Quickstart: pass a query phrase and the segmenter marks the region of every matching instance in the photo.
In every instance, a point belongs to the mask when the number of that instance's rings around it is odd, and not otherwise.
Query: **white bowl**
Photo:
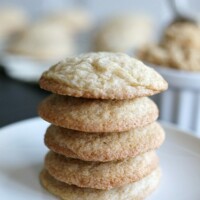
[[[1,52],[0,62],[3,67],[8,75],[13,78],[21,81],[33,83],[37,83],[42,73],[58,61],[48,61],[38,60],[28,57],[19,55],[11,54],[7,52],[3,52],[2,54]]]
[[[185,129],[195,131],[200,138],[200,73],[196,72],[192,72],[184,71],[163,67],[154,66],[150,65],[163,76],[169,84],[169,89],[163,93],[155,96],[155,100],[160,108],[160,119],[171,122],[176,124],[180,127]]]

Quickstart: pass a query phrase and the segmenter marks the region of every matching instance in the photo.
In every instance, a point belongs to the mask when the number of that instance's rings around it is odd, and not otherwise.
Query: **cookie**
[[[16,35],[27,28],[28,22],[28,18],[27,14],[24,10],[17,7],[9,6],[10,7],[5,7],[2,5],[1,4],[0,11],[0,22],[1,26],[0,31],[0,38],[1,42],[5,42],[6,42],[5,44],[3,43],[2,43],[2,47],[7,45],[7,43],[7,42],[9,43],[13,41],[8,39],[12,39],[13,39],[13,36],[15,37]],[[10,38],[11,36],[12,38]],[[5,39],[6,41],[4,41]],[[6,40],[10,40],[8,41]]]
[[[158,158],[154,151],[152,151],[139,155],[136,157],[118,161],[104,162],[105,163],[99,162],[88,162],[76,159],[72,159],[50,151],[45,158],[45,167],[52,176],[58,180],[66,183],[70,185],[75,185],[79,187],[91,188],[100,189],[110,189],[115,187],[119,187],[126,184],[137,181],[144,177],[153,171],[158,165]]]
[[[127,53],[132,52],[139,47],[149,42],[153,32],[153,24],[149,16],[132,14],[126,14],[121,16],[113,17],[111,18],[106,21],[97,33],[95,40],[95,46],[97,51],[123,52]]]
[[[94,161],[105,162],[115,160],[119,160],[131,157],[134,157],[140,154],[157,148],[163,143],[165,136],[164,131],[158,123],[154,122],[152,124],[125,132],[101,133],[88,133],[76,131],[59,127],[52,125],[47,129],[45,136],[45,143],[47,147],[57,153],[62,154],[68,157],[74,158],[87,161]]]
[[[41,89],[42,88],[57,94],[77,97],[109,99],[130,99],[143,96],[147,96],[155,94],[167,89],[168,85],[166,81],[154,70],[146,66],[141,62],[125,54],[119,53],[97,52],[99,53],[90,53],[79,55],[81,56],[67,58],[53,66],[47,71],[43,73],[40,82]]]
[[[130,130],[130,129],[144,126],[156,120],[158,116],[158,109],[154,102],[146,97],[123,101],[111,100],[96,100],[80,98],[68,97],[70,96],[51,95],[41,102],[39,106],[38,112],[41,117],[45,120],[55,125],[66,128],[86,132],[118,132]]]
[[[72,35],[82,32],[84,32],[90,29],[91,29],[93,23],[90,15],[87,11],[87,10],[82,9],[78,8],[80,9],[71,9],[55,12],[54,13],[49,15],[42,19],[48,23],[52,23],[59,24],[66,28]]]
[[[152,173],[140,180],[140,181],[129,184],[122,187],[116,188],[109,190],[101,190],[85,188],[81,188],[61,182],[55,179],[45,170],[42,171],[40,175],[40,179],[41,183],[48,191],[64,200],[119,200],[125,200],[123,199],[130,200],[142,200],[148,196],[156,189],[159,183],[161,175],[161,172],[159,168],[156,168]]]
[[[200,71],[200,67],[199,63],[200,57],[199,53],[200,47],[200,36],[199,38],[200,30],[200,26],[193,23],[181,22],[176,22],[167,27],[165,31],[161,41],[157,44],[153,44],[145,46],[138,51],[138,55],[139,59],[149,63],[163,67],[173,68],[179,70],[192,71],[196,72]]]
[[[68,32],[67,34],[64,27],[58,24],[54,24],[42,22],[37,22],[24,32],[18,35],[7,48],[7,51],[14,54],[22,55],[39,60],[48,60],[52,62],[56,62],[64,57],[75,54],[74,53],[74,47],[75,45],[73,40],[71,36]]]
[[[186,22],[176,22],[167,27],[165,31],[164,30],[163,40],[162,42],[166,45],[171,45],[175,44],[183,48],[184,49],[193,49],[200,50],[200,40],[199,36],[200,32],[200,26],[197,24]]]

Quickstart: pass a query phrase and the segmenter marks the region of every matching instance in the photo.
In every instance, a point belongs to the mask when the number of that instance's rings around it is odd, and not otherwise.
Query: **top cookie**
[[[40,86],[44,89],[60,95],[66,95],[78,97],[108,99],[131,99],[137,97],[153,95],[167,89],[168,85],[166,81],[154,70],[146,66],[141,62],[125,54],[119,53],[97,52],[99,53],[89,53],[74,57],[69,57],[53,66],[47,71],[43,73],[40,82]]]

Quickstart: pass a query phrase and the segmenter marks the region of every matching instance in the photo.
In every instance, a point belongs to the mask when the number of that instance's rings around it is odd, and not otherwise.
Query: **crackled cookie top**
[[[69,57],[53,66],[49,70],[44,72],[40,80],[40,86],[44,89],[58,94],[79,97],[109,99],[129,99],[142,96],[147,96],[155,94],[167,89],[167,82],[154,70],[146,66],[141,62],[125,54],[117,53],[100,52],[98,53],[89,53],[74,57]]]

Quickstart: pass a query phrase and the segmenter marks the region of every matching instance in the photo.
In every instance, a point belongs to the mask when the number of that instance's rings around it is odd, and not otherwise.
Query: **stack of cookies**
[[[114,200],[143,199],[151,193],[157,186],[159,182],[161,174],[157,157],[155,150],[161,145],[164,140],[164,132],[160,125],[156,122],[158,115],[158,110],[153,101],[146,97],[160,92],[167,89],[167,83],[159,74],[139,61],[124,54],[116,53],[99,52],[83,54],[79,56],[65,59],[44,72],[40,80],[40,87],[54,93],[43,101],[39,107],[39,115],[45,120],[53,124],[46,130],[45,139],[45,144],[50,150],[47,154],[45,160],[45,166],[40,175],[40,179],[43,186],[50,192],[64,200]]]

